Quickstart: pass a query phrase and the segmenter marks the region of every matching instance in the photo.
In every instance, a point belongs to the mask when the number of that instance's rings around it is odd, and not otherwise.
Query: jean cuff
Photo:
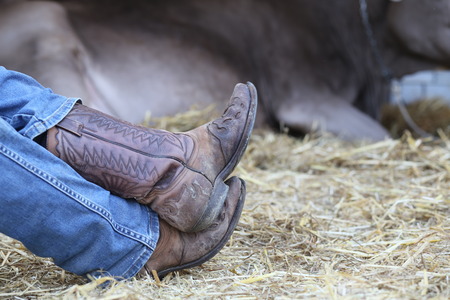
[[[77,102],[81,104],[81,100],[78,98],[66,98],[66,100],[50,115],[46,119],[40,120],[36,120],[33,125],[29,127],[27,131],[23,135],[29,138],[33,139],[42,134],[60,122],[71,111],[73,107]]]

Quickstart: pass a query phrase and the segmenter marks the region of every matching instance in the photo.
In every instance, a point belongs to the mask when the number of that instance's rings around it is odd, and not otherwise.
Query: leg
[[[251,83],[237,85],[231,98],[230,103],[222,117],[189,132],[176,134],[160,130],[144,128],[127,123],[84,106],[80,105],[71,110],[76,100],[59,96],[44,88],[30,77],[0,68],[0,89],[16,91],[9,97],[5,97],[3,105],[0,104],[0,115],[23,135],[33,138],[49,129],[47,147],[50,151],[70,165],[85,178],[124,198],[133,198],[149,206],[171,225],[183,231],[201,231],[210,226],[221,210],[227,194],[228,186],[222,182],[230,175],[242,156],[248,143],[256,115],[257,103],[256,89]]]
[[[41,86],[30,77],[0,68],[0,88],[4,94],[3,101],[0,106],[0,163],[10,175],[1,177],[4,194],[0,213],[5,216],[0,222],[0,231],[23,242],[29,249],[38,255],[52,257],[59,266],[78,274],[98,274],[100,269],[114,276],[131,277],[145,266],[158,271],[161,277],[169,272],[199,265],[214,256],[225,244],[231,235],[239,219],[244,202],[245,188],[243,181],[234,177],[225,182],[226,190],[222,195],[224,199],[216,216],[211,219],[211,227],[194,234],[182,233],[164,222],[159,240],[158,235],[159,229],[158,216],[146,206],[114,196],[98,186],[88,182],[65,163],[31,140],[62,121],[77,100],[56,95]],[[230,165],[222,166],[223,178],[229,175],[245,149],[253,122],[244,122],[248,127],[240,151],[232,151]],[[234,118],[223,117],[210,126],[217,126],[219,131],[210,130],[220,136],[220,121],[228,122]],[[150,258],[157,242],[158,246],[157,255]],[[225,145],[219,149],[226,152],[230,145]],[[234,113],[239,116],[241,112],[230,109]],[[250,101],[255,109],[257,103]]]
[[[69,271],[82,275],[90,274],[97,275],[100,270],[109,274],[126,278],[133,276],[142,268],[153,252],[159,237],[159,224],[157,215],[145,206],[114,196],[100,187],[85,180],[66,164],[31,140],[19,134],[6,122],[0,119],[0,164],[5,171],[4,175],[0,177],[2,192],[0,211],[0,231],[24,243],[26,247],[39,256],[52,257],[56,264]]]
[[[156,270],[161,278],[170,272],[193,267],[201,264],[210,259],[222,249],[235,229],[244,205],[245,189],[243,181],[233,177],[226,182],[229,191],[221,211],[209,229],[196,233],[183,233],[162,221],[160,228],[157,215],[146,206],[112,195],[101,187],[87,181],[61,160],[31,140],[19,134],[6,122],[0,119],[0,165],[8,171],[7,176],[1,176],[2,193],[0,209],[0,232],[20,241],[36,255],[53,258],[57,265],[76,274],[97,276],[108,275],[129,278],[141,271]]]
[[[69,112],[78,100],[75,98],[67,98],[53,93],[50,89],[46,89],[32,78],[21,73],[7,70],[0,66],[0,89],[2,93],[2,98],[0,102],[0,118],[8,122],[17,132],[26,137],[33,139],[44,133],[62,120]]]
[[[59,123],[48,131],[47,148],[54,154],[68,163],[85,178],[124,198],[133,198],[144,204],[149,205],[158,215],[172,226],[186,232],[194,232],[203,230],[209,227],[221,211],[229,188],[224,182],[234,169],[246,149],[255,119],[257,103],[256,91],[252,83],[236,85],[229,104],[223,116],[189,132],[181,133],[173,133],[161,130],[145,128],[122,121],[82,105],[78,105]]]
[[[316,130],[320,132],[329,132],[347,140],[369,140],[376,141],[385,139],[389,136],[388,132],[379,123],[350,104],[333,95],[324,92],[319,95],[316,93],[308,93],[305,91],[306,96],[299,101],[298,99],[291,99],[280,104],[275,110],[275,114],[280,123],[293,130],[306,133]]]

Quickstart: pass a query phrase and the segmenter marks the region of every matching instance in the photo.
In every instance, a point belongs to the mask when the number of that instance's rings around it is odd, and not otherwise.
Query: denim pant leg
[[[24,136],[33,139],[58,123],[63,119],[79,99],[64,97],[54,93],[49,88],[45,88],[30,76],[17,72],[8,70],[0,65],[0,117],[6,121],[17,131]]]
[[[53,94],[51,90],[43,88],[31,78],[19,73],[6,71],[0,67],[0,167],[2,171],[0,178],[0,232],[21,241],[30,251],[40,256],[53,258],[56,264],[69,271],[82,275],[100,275],[99,270],[109,275],[127,278],[134,276],[144,265],[155,249],[159,236],[159,225],[158,216],[146,206],[112,195],[102,188],[85,180],[68,165],[36,143],[32,139],[57,123],[68,113],[76,100]]]

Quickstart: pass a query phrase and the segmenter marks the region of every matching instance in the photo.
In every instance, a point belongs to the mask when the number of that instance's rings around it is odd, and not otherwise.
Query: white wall
[[[400,79],[400,94],[406,103],[410,103],[421,99],[440,98],[446,101],[450,106],[450,71],[446,71],[423,71],[410,75],[405,76]],[[391,95],[391,102],[395,102],[393,95]]]

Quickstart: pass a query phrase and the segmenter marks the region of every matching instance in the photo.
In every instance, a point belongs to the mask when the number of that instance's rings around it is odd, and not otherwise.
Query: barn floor
[[[448,299],[450,295],[450,141],[443,132],[438,140],[417,140],[406,133],[402,138],[375,143],[357,144],[346,142],[330,137],[306,137],[302,140],[266,131],[255,131],[247,152],[235,173],[247,181],[247,202],[240,222],[230,242],[215,258],[199,267],[170,275],[160,282],[148,277],[122,282],[112,281],[108,289],[98,287],[108,278],[90,282],[55,267],[50,260],[32,256],[20,243],[0,235],[0,298],[21,299],[145,299],[174,298],[267,299],[277,298],[340,299]],[[183,124],[193,116],[179,117],[175,125],[166,120],[156,126],[183,131]]]

